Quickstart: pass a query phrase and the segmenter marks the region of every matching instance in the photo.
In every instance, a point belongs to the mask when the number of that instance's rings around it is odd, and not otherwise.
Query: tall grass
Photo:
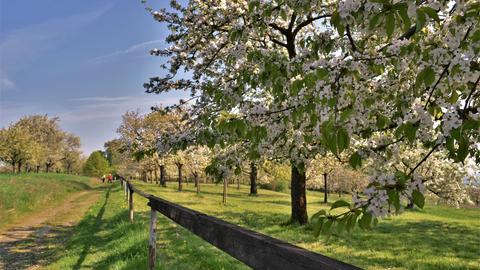
[[[30,213],[40,211],[63,201],[66,197],[75,192],[94,188],[90,177],[51,173],[29,174],[0,174],[0,231],[10,224],[18,220]]]

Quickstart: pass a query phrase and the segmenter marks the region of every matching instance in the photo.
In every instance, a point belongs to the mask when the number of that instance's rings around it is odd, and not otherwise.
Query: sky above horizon
[[[128,110],[139,110],[146,113],[152,105],[171,105],[184,95],[177,93],[158,95],[145,93],[142,85],[151,77],[164,74],[160,67],[162,59],[148,55],[151,48],[165,48],[164,38],[167,34],[166,28],[154,20],[145,9],[140,0],[85,0],[81,1],[37,0],[12,1],[0,0],[0,127],[4,127],[26,115],[39,114],[60,117],[60,127],[81,137],[84,154],[88,155],[91,151],[103,149],[103,143],[117,136],[115,132],[121,121],[121,115]],[[150,0],[148,4],[156,9],[168,6],[169,1]]]

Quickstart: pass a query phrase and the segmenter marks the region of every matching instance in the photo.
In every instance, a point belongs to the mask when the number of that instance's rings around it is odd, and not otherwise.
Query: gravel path
[[[59,248],[71,234],[75,225],[79,222],[91,205],[99,199],[100,191],[84,191],[73,194],[61,204],[53,208],[47,209],[33,214],[13,225],[8,227],[5,232],[0,232],[0,269],[10,270],[17,269],[39,269],[44,263],[52,261],[56,256]]]

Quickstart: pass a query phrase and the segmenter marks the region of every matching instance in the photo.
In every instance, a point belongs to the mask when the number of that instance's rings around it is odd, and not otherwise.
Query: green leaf
[[[359,225],[362,229],[369,230],[371,229],[371,224],[373,216],[369,213],[368,212],[364,212],[362,216],[359,221]]]
[[[398,183],[402,185],[404,185],[408,179],[409,178],[405,173],[400,171],[396,171],[395,173],[395,177]]]
[[[381,115],[377,116],[377,118],[376,125],[378,129],[381,129],[387,126],[390,122],[389,118],[386,117],[382,115]]]
[[[382,15],[382,13],[379,13],[375,15],[370,19],[369,25],[369,29],[374,29],[378,24],[379,20]]]
[[[415,85],[415,89],[417,89],[418,90],[422,85],[424,81],[425,74],[425,70],[423,70],[419,72],[416,77]]]
[[[349,162],[351,166],[355,169],[361,167],[362,163],[362,158],[358,152],[354,152],[350,157]]]
[[[391,38],[394,32],[395,26],[395,18],[394,13],[389,13],[386,17],[386,32],[389,39]]]
[[[338,12],[336,11],[332,13],[331,20],[332,25],[334,25],[338,32],[340,36],[343,36],[345,28],[341,20],[341,18]]]
[[[424,82],[426,86],[429,86],[433,84],[435,80],[435,73],[433,69],[429,66],[424,69]]]
[[[414,204],[418,206],[419,208],[423,208],[425,203],[425,199],[423,194],[419,191],[418,190],[414,190],[412,193],[412,197]]]
[[[469,143],[467,138],[463,137],[459,140],[459,146],[457,152],[457,161],[462,162],[463,162],[468,155],[468,149]]]
[[[398,191],[391,189],[390,188],[387,192],[388,196],[388,202],[395,207],[398,212],[400,208],[400,199]]]
[[[419,32],[424,26],[426,22],[426,16],[424,12],[420,9],[417,9],[416,16],[416,32]]]
[[[328,236],[329,234],[330,236],[331,231],[332,230],[330,230],[332,226],[334,221],[332,219],[328,219],[324,224],[322,228],[322,232],[323,234]]]
[[[417,128],[416,126],[409,122],[405,124],[404,125],[404,134],[406,138],[407,138],[410,143],[412,143],[415,141]]]
[[[338,153],[342,153],[341,152],[349,147],[350,138],[348,133],[344,128],[340,128],[337,133],[336,139],[337,143],[337,144]]]
[[[457,102],[459,97],[459,96],[456,90],[454,89],[452,89],[451,95],[449,99],[448,98],[448,102],[452,104]]]
[[[346,228],[348,232],[350,232],[352,231],[354,227],[356,222],[357,222],[358,213],[350,213],[352,214],[348,214],[348,220],[347,218]]]
[[[324,220],[327,219],[324,217],[322,217],[318,219],[316,223],[313,224],[314,228],[313,232],[315,237],[317,237],[319,236],[321,231],[322,231],[322,228],[324,224]]]
[[[319,80],[325,80],[328,76],[329,75],[329,71],[328,70],[324,68],[319,68],[321,69],[317,69],[316,73],[318,81]]]
[[[403,30],[406,31],[410,28],[411,24],[411,21],[408,15],[407,8],[407,6],[406,5],[402,5],[398,10],[398,13],[402,20],[403,24]]]
[[[335,202],[334,202],[331,207],[330,210],[331,210],[342,207],[350,207],[350,204],[347,202],[343,200],[339,200]]]
[[[436,22],[440,22],[440,19],[436,11],[433,8],[426,6],[419,8],[424,12],[431,18],[435,20]]]
[[[318,222],[319,218],[326,215],[326,211],[324,210],[320,210],[311,217],[311,222],[314,223]]]

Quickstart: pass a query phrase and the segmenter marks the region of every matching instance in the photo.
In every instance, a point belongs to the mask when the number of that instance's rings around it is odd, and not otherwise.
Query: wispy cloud
[[[0,55],[1,61],[0,66],[3,74],[1,84],[11,86],[15,85],[12,79],[3,80],[6,78],[11,78],[14,73],[24,69],[40,57],[44,55],[49,51],[62,45],[63,42],[67,41],[69,37],[83,27],[98,19],[112,8],[114,5],[108,5],[89,12],[55,18],[41,23],[31,25],[5,33],[5,38],[0,45]]]
[[[0,74],[0,93],[7,90],[16,88],[15,87],[15,83],[8,78]]]
[[[147,95],[143,96],[116,96],[82,97],[69,100],[74,103],[71,110],[64,112],[59,115],[63,122],[75,123],[103,119],[120,119],[122,114],[130,110],[139,110],[142,112],[147,112],[153,105],[170,105],[178,102],[179,97],[160,98],[154,95]]]
[[[105,62],[118,56],[129,54],[132,54],[138,52],[144,52],[147,56],[147,52],[151,49],[153,45],[159,45],[165,42],[162,40],[152,40],[150,41],[143,42],[141,43],[135,44],[127,48],[122,50],[118,50],[111,53],[99,56],[88,61],[91,63],[96,64]]]

